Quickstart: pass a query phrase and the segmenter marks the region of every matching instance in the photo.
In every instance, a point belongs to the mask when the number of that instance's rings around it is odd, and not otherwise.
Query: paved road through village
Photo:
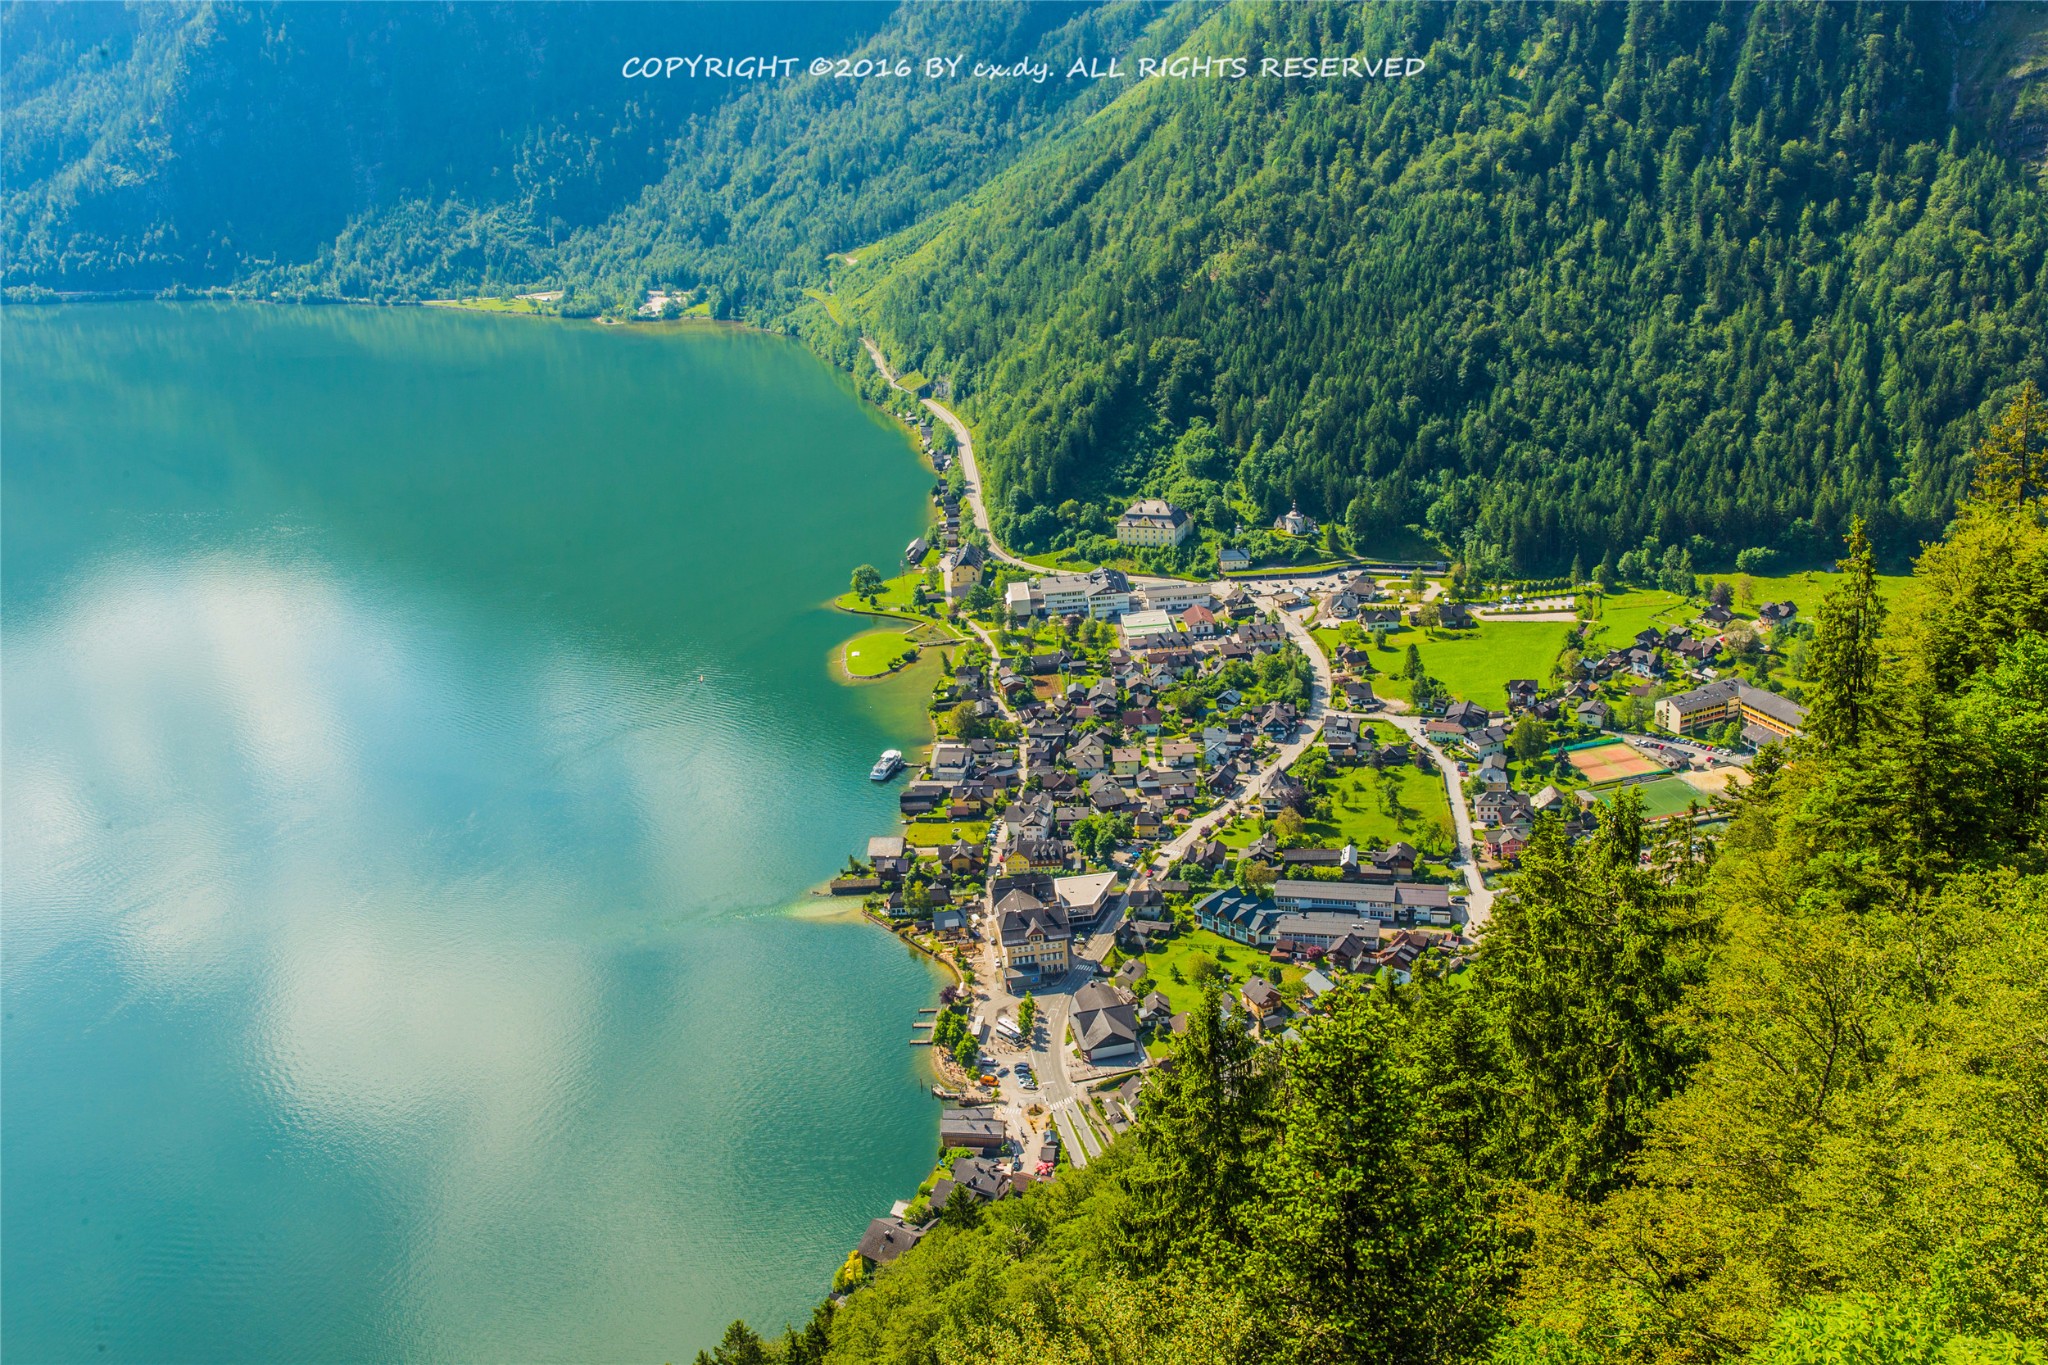
[[[1100,1139],[1078,1106],[1087,1103],[1083,1089],[1068,1076],[1066,1036],[1073,992],[1093,978],[1121,908],[1120,898],[1096,928],[1098,936],[1067,977],[1034,994],[1038,1017],[1029,1046],[997,1044],[986,1065],[1005,1067],[1000,1101],[1019,1132],[1035,1131],[1028,1112],[1034,1104],[1046,1110],[1045,1122],[1057,1128],[1070,1161],[1078,1168],[1102,1151]],[[1274,774],[1292,766],[1317,738],[1334,692],[1331,663],[1299,614],[1280,606],[1279,593],[1342,577],[1356,570],[1340,570],[1325,574],[1247,584],[1263,611],[1275,616],[1312,665],[1312,688],[1297,735],[1245,780],[1240,794],[1199,819],[1152,855],[1155,868],[1166,871],[1199,840],[1255,804]],[[1468,931],[1484,927],[1494,899],[1478,866],[1473,823],[1455,761],[1423,737],[1421,717],[1389,713],[1387,718],[1434,759],[1445,781],[1456,828],[1461,869],[1468,886]],[[938,400],[922,397],[922,405],[953,432],[970,514],[996,560],[1037,574],[1047,571],[1008,551],[994,534],[970,432],[965,423]],[[984,920],[984,941],[978,973],[977,1005],[991,1020],[1004,1013],[1014,1019],[1017,1001],[1004,990],[995,942],[998,934],[992,915]],[[898,388],[897,376],[872,338],[861,339],[884,379]],[[1027,1092],[1016,1079],[1012,1064],[1028,1054],[1039,1089]],[[994,639],[981,624],[968,622],[994,655]],[[1425,602],[1440,594],[1443,584],[1432,579],[1424,589]],[[1133,584],[1166,584],[1180,580],[1132,576]],[[1003,711],[1013,721],[1017,718],[1004,698]]]

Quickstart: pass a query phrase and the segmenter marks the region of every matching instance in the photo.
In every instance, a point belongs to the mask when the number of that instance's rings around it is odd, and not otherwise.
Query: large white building
[[[1184,511],[1161,499],[1146,499],[1132,504],[1118,520],[1117,537],[1121,544],[1143,546],[1178,546],[1192,530],[1192,522]]]
[[[1214,599],[1208,583],[1185,582],[1176,580],[1162,583],[1148,583],[1136,591],[1145,609],[1161,611],[1176,615],[1194,606],[1210,606]]]
[[[1086,574],[1050,574],[1037,582],[1030,596],[1031,612],[1052,616],[1076,615],[1098,619],[1116,619],[1132,608],[1132,591],[1127,578],[1115,569],[1098,569]],[[1014,613],[1016,603],[1013,597],[1011,606]]]

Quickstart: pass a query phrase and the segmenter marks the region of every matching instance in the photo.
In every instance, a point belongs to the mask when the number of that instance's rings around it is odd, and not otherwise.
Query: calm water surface
[[[807,353],[771,338],[726,332],[630,331],[432,312],[124,305],[7,312],[0,399],[4,612],[0,1030],[0,1349],[12,1361],[685,1359],[736,1315],[768,1328],[804,1317],[862,1227],[929,1168],[936,1117],[903,1041],[934,977],[879,930],[791,907],[893,816],[893,794],[864,780],[877,750],[919,740],[916,699],[832,682],[824,663],[854,623],[819,606],[861,560],[883,564],[919,529],[924,481],[906,443]]]

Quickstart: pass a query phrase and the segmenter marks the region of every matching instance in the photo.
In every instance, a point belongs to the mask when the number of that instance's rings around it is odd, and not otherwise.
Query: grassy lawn
[[[1386,677],[1374,680],[1376,693],[1407,699],[1411,693],[1407,684],[1391,675],[1404,666],[1406,645],[1415,644],[1428,674],[1442,682],[1454,697],[1498,710],[1506,706],[1505,685],[1510,678],[1525,677],[1547,682],[1570,627],[1564,623],[1486,621],[1466,631],[1412,631],[1395,639],[1395,651],[1384,656],[1375,652],[1376,664]]]
[[[853,677],[875,677],[886,673],[897,659],[915,646],[906,632],[891,629],[864,632],[846,642],[843,649],[842,661],[847,672]]]
[[[1405,628],[1388,636],[1393,647],[1389,652],[1377,649],[1372,632],[1366,630],[1355,643],[1371,652],[1374,669],[1384,669],[1386,660],[1400,661],[1406,637],[1415,635],[1412,630]],[[1331,663],[1333,668],[1339,671],[1354,671],[1336,661],[1337,652],[1344,644],[1345,627],[1313,627],[1310,633]]]
[[[1440,829],[1445,839],[1456,840],[1446,787],[1440,774],[1403,765],[1378,772],[1368,768],[1343,769],[1330,785],[1334,821],[1308,821],[1305,832],[1324,846],[1339,846],[1352,841],[1362,848],[1387,845],[1405,839],[1413,842],[1432,829]],[[1395,795],[1395,813],[1389,813],[1380,795],[1382,780]]]
[[[1336,847],[1350,841],[1366,849],[1405,840],[1413,843],[1433,828],[1441,828],[1447,840],[1455,838],[1448,793],[1440,773],[1403,765],[1386,770],[1386,781],[1397,794],[1397,814],[1388,813],[1379,795],[1379,776],[1370,768],[1339,769],[1331,785],[1334,821],[1308,821],[1304,830],[1319,846]],[[1259,835],[1264,823],[1257,815],[1236,819],[1214,833],[1218,840],[1234,850],[1242,850]],[[1390,724],[1374,724],[1380,744],[1403,738]]]
[[[1376,697],[1409,700],[1410,691],[1406,683],[1392,676],[1404,663],[1406,642],[1413,640],[1420,645],[1425,643],[1423,636],[1410,627],[1387,636],[1391,649],[1378,649],[1369,631],[1363,642],[1370,655],[1372,673],[1367,674],[1358,668],[1337,662],[1337,651],[1341,645],[1342,628],[1316,627],[1309,632],[1322,650],[1334,673],[1349,673],[1367,678],[1372,684]]]
[[[1713,800],[1679,777],[1671,776],[1637,784],[1636,789],[1642,796],[1645,818],[1654,820],[1681,814],[1694,804],[1706,810]],[[1610,805],[1619,787],[1605,787],[1594,789],[1602,805]]]
[[[1161,947],[1144,955],[1155,988],[1167,997],[1175,1013],[1190,1011],[1200,1004],[1200,988],[1194,983],[1189,968],[1190,959],[1201,953],[1215,960],[1229,977],[1232,992],[1254,971],[1262,976],[1273,964],[1267,954],[1205,930],[1184,930]],[[1282,986],[1300,981],[1307,969],[1294,964],[1281,964]],[[1172,979],[1176,967],[1183,980]]]
[[[907,843],[918,848],[934,848],[957,842],[965,842],[978,845],[986,839],[988,822],[956,822],[919,820],[907,823],[902,830]]]
[[[1790,599],[1798,608],[1800,620],[1813,621],[1827,591],[1842,580],[1840,574],[1826,570],[1810,570],[1799,573],[1773,576],[1749,575],[1754,604]],[[1895,605],[1900,604],[1902,591],[1912,582],[1911,576],[1879,574],[1877,578],[1880,591]],[[1737,585],[1743,576],[1735,573],[1702,575],[1703,582],[1709,578]],[[1754,609],[1738,600],[1734,608],[1739,615],[1753,617]]]
[[[1594,647],[1619,648],[1629,645],[1636,634],[1646,628],[1668,629],[1689,624],[1696,620],[1702,604],[1667,591],[1643,589],[1620,589],[1603,597],[1591,596],[1582,597],[1582,606],[1593,614],[1588,628],[1589,654]]]
[[[559,311],[554,304],[544,304],[528,299],[477,298],[435,300],[427,301],[426,306],[485,312],[553,316]]]
[[[849,591],[834,599],[834,605],[843,610],[857,612],[878,610],[909,612],[915,607],[914,592],[923,575],[921,568],[886,580],[883,589],[870,604],[869,599],[858,597]]]
[[[828,314],[835,323],[845,325],[846,319],[835,295],[816,288],[809,288],[804,290],[805,295],[822,304]]]

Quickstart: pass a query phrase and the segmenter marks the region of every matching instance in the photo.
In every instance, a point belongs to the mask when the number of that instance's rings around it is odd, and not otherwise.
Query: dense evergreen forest
[[[1753,544],[1817,559],[1859,515],[1883,548],[1907,548],[1942,525],[1961,487],[1961,457],[1998,401],[2048,364],[2047,226],[2040,174],[1957,120],[1951,95],[1971,59],[1943,6],[1548,6],[1244,7],[1219,14],[1188,44],[1191,53],[1428,53],[1432,68],[1420,83],[1150,82],[953,210],[872,254],[845,285],[893,356],[923,373],[965,375],[1006,501],[1004,525],[1021,544],[1053,543],[1063,502],[1144,489],[1169,494],[1223,528],[1288,509],[1346,523],[1362,546],[1419,521],[1480,570],[1557,571],[1650,541],[1719,567]],[[1201,469],[1176,458],[1176,439],[1197,421],[1211,424],[1230,458]]]
[[[1141,1125],[1103,1158],[1013,1201],[967,1207],[806,1327],[765,1343],[740,1324],[705,1361],[1037,1365],[1215,1365],[1459,1361],[1512,1365],[2048,1361],[2048,537],[2048,411],[2030,391],[1982,449],[1975,491],[1944,538],[1920,554],[1910,594],[1884,601],[1863,527],[1852,523],[1840,582],[1820,612],[1812,732],[1786,752],[1767,750],[1720,837],[1652,836],[1628,799],[1576,845],[1546,815],[1472,965],[1458,978],[1421,966],[1407,986],[1347,986],[1290,1041],[1257,1045],[1234,1016],[1203,1008],[1141,1099]]]
[[[667,51],[678,37],[719,50],[751,50],[781,42],[853,46],[888,19],[888,4],[418,5],[376,0],[334,5],[114,4],[0,5],[0,231],[8,286],[66,290],[152,289],[244,283],[321,257],[334,267],[320,290],[327,297],[401,297],[484,281],[546,278],[546,249],[573,229],[599,222],[664,172],[674,124],[712,109],[727,92],[721,84],[678,82],[651,91],[618,78],[624,55]],[[395,239],[411,234],[394,254],[352,263],[332,244]]]
[[[1001,531],[1025,548],[1084,547],[1131,494],[1166,493],[1225,536],[1297,504],[1365,551],[1427,537],[1483,574],[1551,574],[1637,549],[1688,551],[1703,571],[1754,548],[1815,562],[1861,516],[1881,553],[1900,558],[1945,523],[1962,489],[1962,454],[2023,380],[2048,380],[2042,151],[2048,125],[2048,9],[2038,5],[1223,5],[1177,4],[901,6],[9,6],[4,12],[5,281],[20,291],[224,284],[288,297],[396,299],[558,286],[568,313],[630,313],[647,287],[674,287],[719,315],[790,329],[849,366],[867,329],[904,369],[950,378],[985,439]],[[1046,60],[1049,80],[632,82],[617,73],[621,53],[760,49],[890,55],[959,52]],[[1073,58],[1105,55],[1420,55],[1426,73],[1404,80],[1062,80]]]

